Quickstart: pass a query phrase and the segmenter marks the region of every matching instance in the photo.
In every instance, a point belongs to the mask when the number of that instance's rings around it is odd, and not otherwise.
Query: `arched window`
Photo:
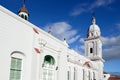
[[[76,80],[76,69],[74,67],[74,80]]]
[[[69,65],[67,73],[67,80],[71,80],[71,69]]]
[[[15,53],[17,52],[13,53],[12,53],[11,57],[11,61],[10,72],[10,80],[21,80],[21,78],[22,72],[21,74],[22,70],[22,66],[24,57],[23,56],[21,53]]]
[[[43,80],[54,80],[54,73],[55,67],[54,69],[55,62],[54,58],[52,56],[48,55],[47,54],[44,58],[43,69]]]
[[[25,14],[25,20],[28,20],[27,16]]]
[[[74,80],[77,80],[77,68],[74,67]]]
[[[68,67],[67,76],[67,80],[70,80],[71,77],[70,76],[71,70],[70,72],[70,67]]]
[[[90,53],[93,53],[93,48],[90,48]]]
[[[46,57],[45,55],[44,62],[45,64],[54,65],[55,63],[55,61],[53,57],[49,55],[47,55]]]
[[[85,80],[85,70],[83,68],[83,80]]]
[[[70,71],[67,71],[67,80],[70,80]]]
[[[95,72],[93,72],[93,80],[97,80],[95,78]]]
[[[89,79],[87,80],[91,80],[90,71],[88,73],[88,77]]]
[[[24,18],[24,15],[22,13],[21,18]]]
[[[91,34],[92,38],[93,36],[93,31]]]

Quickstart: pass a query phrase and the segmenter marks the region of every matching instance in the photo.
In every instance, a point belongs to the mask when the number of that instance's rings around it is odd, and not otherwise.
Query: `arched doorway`
[[[52,56],[48,55],[47,54],[44,58],[43,69],[43,80],[54,80],[54,73],[55,69],[54,66],[55,68],[54,64],[55,66],[55,60]]]

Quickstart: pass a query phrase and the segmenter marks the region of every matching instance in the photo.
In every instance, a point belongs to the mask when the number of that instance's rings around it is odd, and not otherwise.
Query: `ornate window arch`
[[[54,75],[55,69],[55,60],[51,55],[47,55],[44,57],[43,70],[43,80],[54,80],[54,77],[55,73]]]

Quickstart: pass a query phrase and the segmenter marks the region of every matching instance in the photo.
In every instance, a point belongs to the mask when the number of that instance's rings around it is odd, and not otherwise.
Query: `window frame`
[[[24,64],[25,60],[25,56],[24,53],[23,53],[19,51],[15,51],[11,53],[10,58],[11,59],[10,62],[10,74],[9,72],[10,76],[9,74],[9,80],[22,80],[23,77],[22,77],[24,69],[23,71],[23,69],[25,62]],[[19,75],[14,75],[14,74],[15,73],[17,73],[13,71],[20,71],[19,76],[21,77],[18,79],[15,77]],[[13,61],[14,62],[16,63],[12,63],[12,60],[15,59],[17,60]],[[11,77],[13,74],[14,76],[14,78],[11,78]],[[12,67],[13,65],[13,69]],[[19,63],[20,63],[20,64],[19,65]],[[16,67],[17,67],[17,68],[16,69]]]
[[[42,79],[45,80],[54,80],[55,76],[55,59],[50,55],[46,55],[44,58],[43,68],[43,72]],[[44,74],[45,73],[47,74]]]
[[[21,58],[11,57],[11,61],[10,72],[10,80],[16,80],[14,79],[21,80],[21,76],[22,68],[22,59]]]
[[[92,55],[93,51],[93,48],[90,48],[90,52]]]

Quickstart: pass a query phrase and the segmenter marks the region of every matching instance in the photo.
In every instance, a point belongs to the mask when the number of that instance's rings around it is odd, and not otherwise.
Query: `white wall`
[[[108,80],[110,76],[110,74],[103,74],[103,80]]]
[[[84,76],[88,76],[88,69],[91,73],[91,77],[92,76],[92,72],[99,72],[96,70],[94,70],[83,65],[86,61],[88,61],[90,60],[80,55],[74,51],[73,50],[69,50],[67,45],[63,42],[57,39],[50,34],[47,33],[30,23],[24,20],[18,16],[14,14],[0,6],[0,45],[1,43],[0,50],[1,55],[0,58],[0,66],[1,64],[0,73],[0,79],[5,80],[9,80],[11,56],[9,55],[15,51],[17,51],[23,53],[25,56],[25,60],[23,70],[22,80],[42,80],[42,74],[43,72],[42,65],[44,61],[44,57],[47,55],[51,55],[55,60],[55,80],[67,80],[67,72],[69,67],[70,69],[71,75],[71,79],[69,80],[74,80],[74,67],[76,70],[76,75],[77,73],[76,80],[82,80],[83,78],[83,69],[85,69],[86,73],[86,75]],[[69,55],[69,58],[73,60],[78,62],[80,58],[80,65],[73,63],[67,61],[67,55]],[[40,51],[40,53],[37,53],[34,49],[34,48],[38,48]],[[35,29],[39,32],[37,33],[36,34],[33,30],[33,28],[37,28]],[[41,40],[43,41],[42,43],[45,43],[45,45],[41,46]],[[85,77],[85,79],[86,80],[89,78]],[[93,64],[96,65],[95,67],[96,69],[97,64]],[[56,68],[56,67],[58,67],[57,71]],[[97,78],[99,77],[97,76],[96,76]]]
[[[66,57],[67,51],[67,45],[55,38],[51,35],[43,31],[37,27],[30,23],[24,20],[18,16],[2,7],[1,5],[0,7],[0,45],[1,43],[0,50],[1,48],[0,53],[2,54],[0,57],[0,64],[1,66],[0,71],[3,73],[0,73],[0,78],[4,80],[9,80],[10,72],[11,53],[15,52],[13,51],[18,51],[24,54],[25,56],[25,63],[23,71],[24,71],[22,77],[23,80],[38,80],[42,79],[42,66],[44,58],[46,55],[50,55],[54,57],[56,62],[55,64],[55,68],[58,67],[58,70],[55,71],[55,79],[59,79],[57,78],[64,80],[66,79],[66,76],[65,77],[61,76],[64,74],[66,75],[66,67],[65,68],[67,61]],[[45,46],[41,48],[41,45],[39,45],[41,39],[45,41],[46,43],[46,45]],[[39,55],[34,49],[34,48],[38,48],[39,49],[41,53]],[[38,34],[33,31],[33,27],[37,29],[39,33],[40,34]]]
[[[9,80],[10,66],[11,58],[11,54],[15,51],[21,52],[21,53],[25,54],[26,60],[25,58],[25,63],[26,67],[24,67],[24,73],[26,74],[28,74],[23,77],[24,80],[30,80],[31,73],[30,69],[31,70],[32,51],[33,39],[33,32],[31,27],[29,27],[25,24],[11,16],[6,12],[3,12],[7,10],[5,10],[0,7],[0,46],[1,44],[0,49],[0,66],[1,64],[0,73],[0,78],[3,80]]]

